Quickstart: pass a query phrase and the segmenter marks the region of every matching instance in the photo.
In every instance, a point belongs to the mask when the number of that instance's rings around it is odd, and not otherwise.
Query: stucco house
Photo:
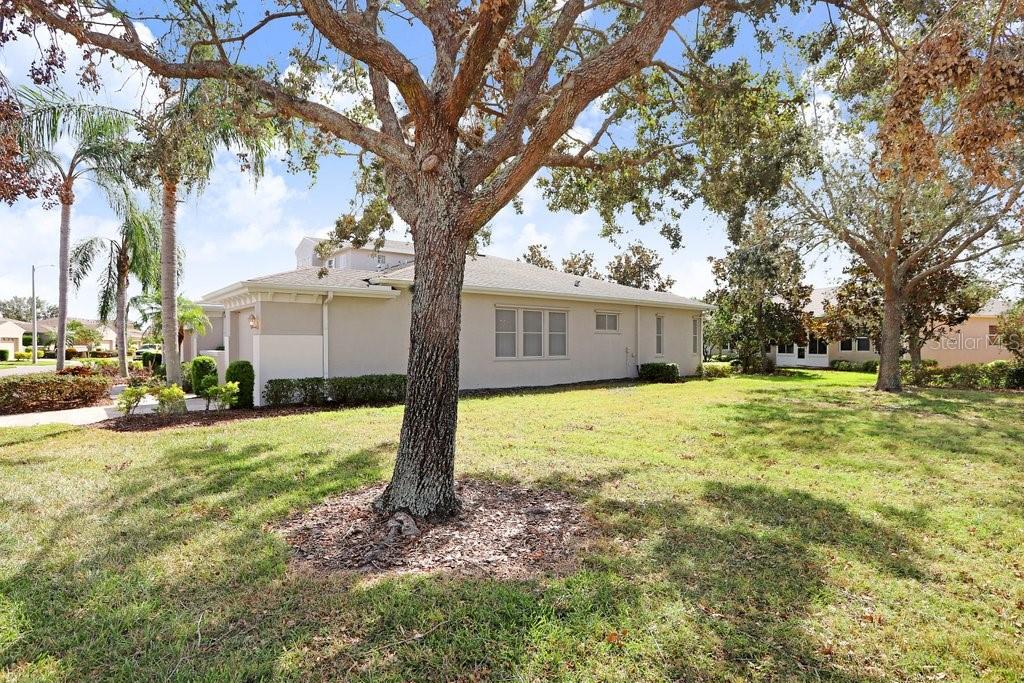
[[[942,367],[970,363],[985,363],[997,360],[1012,360],[1012,355],[1002,343],[998,330],[998,317],[1009,309],[1010,303],[996,298],[957,328],[938,340],[928,341],[922,351],[922,359],[935,361]],[[873,341],[866,336],[840,340],[826,340],[809,335],[806,344],[771,345],[770,355],[779,367],[829,367],[832,361],[845,360],[857,363],[878,359],[879,355]],[[836,288],[820,288],[813,290],[807,310],[814,317],[824,316],[826,301],[834,300]]]
[[[497,257],[482,255],[466,258],[460,343],[460,386],[464,389],[557,385],[584,381],[636,377],[639,364],[660,361],[677,363],[682,374],[695,375],[701,361],[703,312],[712,308],[701,301],[553,271]],[[204,296],[201,302],[213,324],[204,336],[189,335],[182,347],[185,359],[201,353],[215,357],[221,370],[232,360],[251,360],[255,369],[257,402],[267,379],[356,375],[406,372],[414,264],[413,244],[388,240],[379,250],[346,246],[323,258],[316,254],[317,238],[304,238],[297,248],[295,270],[239,281]]]
[[[7,350],[9,359],[14,360],[14,354],[23,350],[22,336],[24,335],[26,323],[17,320],[0,318],[0,349]]]
[[[86,326],[98,330],[101,336],[101,342],[92,350],[112,351],[116,350],[116,332],[113,322],[104,323],[99,320],[69,317],[68,322],[75,320]],[[55,335],[57,327],[57,318],[46,318],[38,320],[37,327],[39,332],[48,332]],[[129,345],[136,345],[141,343],[143,335],[139,329],[129,324],[126,331],[127,340]],[[88,350],[84,345],[77,345],[72,347],[81,353]],[[28,323],[28,328],[31,332],[31,323]]]

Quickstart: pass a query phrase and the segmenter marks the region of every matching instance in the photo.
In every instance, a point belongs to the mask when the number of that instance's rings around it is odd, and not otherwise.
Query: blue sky
[[[210,183],[201,195],[188,197],[179,210],[179,241],[186,253],[182,291],[193,299],[237,280],[294,268],[293,250],[303,235],[323,235],[347,206],[352,193],[351,161],[344,159],[325,159],[314,185],[308,176],[291,174],[280,161],[272,161],[258,184],[239,172],[232,154],[218,154],[218,162]],[[600,221],[596,215],[548,212],[540,193],[531,185],[523,193],[523,214],[507,206],[492,223],[493,242],[484,252],[512,259],[522,254],[529,243],[545,243],[556,260],[582,248],[595,252],[602,268],[619,249],[598,236]],[[44,209],[39,201],[22,201],[11,207],[0,205],[0,298],[30,293],[30,264],[53,264],[57,261],[59,209]],[[686,211],[682,223],[684,247],[672,253],[653,228],[638,227],[627,215],[622,222],[628,232],[622,243],[636,238],[659,251],[665,262],[664,271],[676,280],[675,293],[701,297],[712,284],[707,257],[723,255],[727,242],[722,221],[697,205]],[[117,224],[101,193],[87,181],[80,184],[72,221],[73,241],[96,235],[112,235]],[[117,106],[133,109],[144,94],[140,74],[113,61],[103,64],[103,91],[88,97]],[[23,39],[0,50],[0,69],[16,84],[26,83],[27,68],[37,49],[32,39]],[[844,257],[838,251],[808,260],[808,280],[815,285],[834,285]],[[96,316],[96,276],[92,277],[70,297],[70,314],[83,317]],[[757,67],[778,62],[782,54],[760,55],[748,34],[722,58],[745,56]],[[429,54],[422,35],[410,34],[403,40],[422,69],[429,69]],[[56,302],[56,270],[41,270],[37,282],[38,295]],[[821,20],[820,12],[785,18],[785,23],[799,32]],[[576,127],[591,128],[597,125],[597,115],[583,114]],[[75,71],[77,51],[69,41],[69,74]],[[78,92],[73,75],[62,83],[69,92]],[[280,45],[268,47],[283,48],[286,36],[279,34]],[[399,229],[393,237],[404,238]]]

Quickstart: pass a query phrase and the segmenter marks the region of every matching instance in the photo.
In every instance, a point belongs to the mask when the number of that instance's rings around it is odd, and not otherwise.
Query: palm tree
[[[128,377],[127,339],[128,311],[127,292],[131,276],[135,278],[145,292],[158,286],[160,232],[156,218],[151,212],[141,210],[129,196],[117,237],[113,239],[94,237],[83,241],[76,245],[71,256],[71,279],[77,289],[97,259],[103,255],[107,263],[100,277],[99,310],[99,321],[106,323],[114,312],[119,371],[121,377]]]
[[[273,135],[272,125],[266,120],[240,121],[245,115],[225,105],[237,96],[230,83],[202,82],[191,87],[183,82],[178,91],[168,98],[152,113],[141,120],[140,127],[146,140],[137,153],[135,166],[159,185],[161,196],[161,272],[163,357],[168,383],[181,383],[180,357],[173,343],[176,329],[180,330],[176,279],[180,271],[176,241],[176,213],[179,190],[201,192],[213,169],[215,152],[220,146],[245,150],[245,166],[256,176],[261,175]]]
[[[180,349],[187,331],[200,335],[206,334],[211,323],[201,305],[179,294],[175,299],[177,318],[176,326],[171,331],[172,346],[171,353],[180,357]],[[163,296],[161,290],[142,294],[132,299],[131,306],[138,310],[143,323],[152,337],[161,336],[166,329],[163,316]],[[163,338],[165,350],[167,348],[166,337]]]
[[[53,177],[55,195],[61,206],[58,273],[57,370],[64,369],[65,356],[60,350],[65,348],[67,317],[67,297],[70,274],[70,245],[71,213],[75,198],[75,183],[88,175],[112,196],[116,196],[127,149],[124,140],[130,128],[130,116],[112,108],[85,104],[54,90],[23,88],[18,91],[22,114],[19,144],[32,170]],[[63,158],[55,152],[57,141],[69,138],[73,144],[69,157]]]

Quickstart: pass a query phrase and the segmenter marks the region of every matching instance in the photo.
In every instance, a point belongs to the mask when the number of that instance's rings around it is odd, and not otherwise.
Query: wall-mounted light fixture
[[[258,318],[254,314],[250,314],[248,319],[249,327],[254,330],[259,329],[260,323]]]

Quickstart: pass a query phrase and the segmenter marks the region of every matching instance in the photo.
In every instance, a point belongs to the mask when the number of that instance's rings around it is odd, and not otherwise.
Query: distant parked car
[[[162,350],[162,346],[155,344],[144,344],[137,348],[134,356],[134,360],[142,361],[144,353],[160,353]]]

